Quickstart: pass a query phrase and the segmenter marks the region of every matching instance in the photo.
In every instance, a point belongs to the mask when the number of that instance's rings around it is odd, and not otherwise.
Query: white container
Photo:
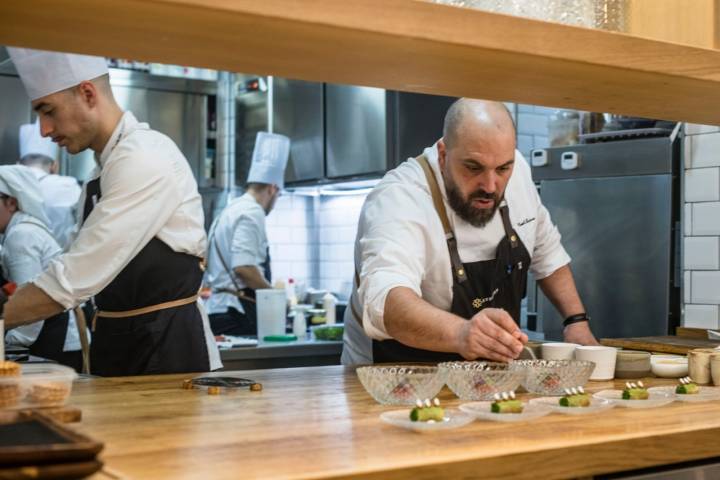
[[[286,295],[284,290],[276,289],[260,289],[256,290],[257,314],[258,340],[262,341],[264,337],[272,335],[284,335],[286,332]]]
[[[595,368],[589,380],[612,380],[614,376],[617,354],[617,349],[613,347],[599,346],[578,346],[575,350],[575,359],[590,361],[595,363]]]
[[[541,344],[541,351],[542,359],[549,360],[573,360],[575,349],[580,345],[572,343],[563,343],[559,342],[557,343],[545,343]]]
[[[298,339],[302,340],[306,338],[307,330],[307,325],[304,311],[298,308],[293,311],[293,333]]]
[[[69,367],[53,364],[22,364],[21,369],[21,375],[17,377],[0,377],[0,409],[28,408],[41,407],[57,407],[65,405],[71,393],[73,381],[77,377],[77,373]]]
[[[680,378],[688,375],[689,371],[688,358],[684,356],[674,355],[651,355],[651,369],[653,374],[662,378]]]
[[[326,324],[330,325],[336,323],[336,308],[337,300],[335,296],[328,292],[323,297],[323,307],[326,313]]]

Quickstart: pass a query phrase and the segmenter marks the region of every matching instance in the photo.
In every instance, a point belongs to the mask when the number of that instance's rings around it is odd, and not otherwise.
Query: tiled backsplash
[[[273,280],[292,278],[304,285],[331,291],[343,298],[349,297],[354,270],[353,252],[359,214],[367,193],[336,196],[322,194],[315,196],[296,193],[288,193],[279,199],[275,208],[267,220],[268,237],[270,244]]]
[[[720,127],[687,124],[685,128],[684,149],[685,170],[683,219],[684,223],[683,261],[684,267],[684,311],[683,324],[688,327],[707,328],[717,329],[720,325]]]

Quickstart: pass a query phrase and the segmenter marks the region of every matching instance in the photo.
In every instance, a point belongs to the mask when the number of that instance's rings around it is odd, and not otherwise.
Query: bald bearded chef
[[[445,119],[443,138],[416,159],[411,159],[387,174],[369,195],[362,210],[355,247],[356,285],[344,320],[346,325],[342,360],[345,365],[379,362],[433,362],[481,358],[507,362],[518,357],[528,337],[519,330],[520,305],[525,293],[528,270],[533,272],[545,294],[566,318],[565,339],[576,343],[596,344],[569,268],[570,259],[560,243],[560,236],[540,200],[525,160],[515,150],[515,129],[510,114],[501,103],[461,99],[450,107]]]
[[[91,373],[105,376],[114,376],[206,371],[220,367],[217,348],[196,300],[202,277],[201,262],[207,248],[201,199],[186,159],[170,139],[119,108],[111,91],[106,63],[103,58],[15,48],[7,48],[40,120],[41,132],[74,154],[89,148],[94,151],[97,167],[92,179],[85,185],[81,199],[80,229],[76,238],[65,253],[52,261],[45,271],[14,294],[5,306],[4,316],[7,328],[34,322],[73,307],[93,296],[98,311],[92,323],[93,335],[90,354]]]

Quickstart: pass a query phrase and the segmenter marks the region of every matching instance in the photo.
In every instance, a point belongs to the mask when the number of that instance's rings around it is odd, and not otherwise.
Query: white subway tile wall
[[[270,243],[271,261],[273,279],[286,281],[289,277],[301,284],[334,292],[343,299],[350,295],[354,270],[353,258],[354,244],[360,211],[367,194],[334,196],[330,195],[311,196],[294,193],[289,193],[281,197],[267,220],[268,239]]]
[[[683,284],[683,292],[684,308],[683,325],[688,327],[717,329],[720,325],[720,127],[703,125],[686,124],[683,150],[685,170],[683,221],[684,225],[683,260],[684,267]]]
[[[543,148],[549,147],[548,126],[548,118],[557,110],[552,108],[528,105],[518,104],[516,110],[517,136],[517,148],[527,159],[532,149]]]

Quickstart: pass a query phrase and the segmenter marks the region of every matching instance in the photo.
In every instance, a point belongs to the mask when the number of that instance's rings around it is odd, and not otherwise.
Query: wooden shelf
[[[235,0],[25,0],[21,2],[0,2],[0,44],[72,51],[118,57],[311,80],[366,85],[417,92],[468,96],[543,105],[619,113],[720,125],[720,51],[653,40],[411,0]]]

